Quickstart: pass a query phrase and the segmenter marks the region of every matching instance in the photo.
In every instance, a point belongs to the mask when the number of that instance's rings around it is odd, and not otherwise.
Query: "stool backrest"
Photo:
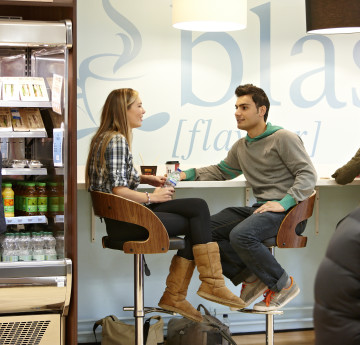
[[[297,225],[301,222],[311,217],[313,212],[314,205],[316,196],[316,191],[314,191],[310,197],[300,202],[289,211],[283,220],[280,226],[276,240],[276,243],[279,248],[301,248],[306,246],[307,241],[307,237],[297,235],[295,230]]]
[[[144,241],[129,241],[124,243],[123,250],[125,253],[138,254],[163,253],[167,252],[169,248],[169,236],[164,226],[158,217],[148,208],[141,204],[114,194],[111,194],[98,191],[90,191],[91,195],[92,203],[95,215],[102,218],[107,218],[120,221],[138,225],[144,227],[149,233],[149,237]]]

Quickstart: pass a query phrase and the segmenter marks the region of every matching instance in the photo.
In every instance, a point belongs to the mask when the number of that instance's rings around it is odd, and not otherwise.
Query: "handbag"
[[[197,310],[203,309],[205,313],[203,316],[203,322],[198,322],[192,321],[186,318],[172,318],[168,323],[167,332],[166,345],[182,345],[195,344],[218,345],[218,344],[225,345],[230,345],[228,344],[236,345],[236,343],[231,336],[228,326],[223,323],[218,319],[210,314],[210,312],[201,304],[198,305]]]
[[[101,345],[135,345],[135,326],[133,325],[127,324],[121,321],[114,315],[110,315],[106,317],[95,322],[93,328],[93,332],[97,344],[96,334],[95,332],[98,326],[102,326],[102,338]],[[157,316],[153,316],[147,319],[144,324],[144,343],[147,345],[163,345],[164,341],[163,328],[164,324],[163,319],[158,314]],[[157,320],[157,322],[151,325],[151,320]]]

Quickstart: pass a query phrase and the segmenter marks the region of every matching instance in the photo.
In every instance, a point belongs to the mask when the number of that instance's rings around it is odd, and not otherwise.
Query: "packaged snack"
[[[0,107],[0,131],[12,131],[12,123],[11,118],[12,120],[11,113],[10,108],[3,107],[5,108]]]
[[[24,108],[20,109],[21,118],[26,118],[27,123],[30,131],[45,131],[45,127],[43,122],[39,108]]]
[[[11,108],[12,126],[14,131],[29,131],[29,125],[26,116],[22,115],[21,113],[22,109],[12,108]]]

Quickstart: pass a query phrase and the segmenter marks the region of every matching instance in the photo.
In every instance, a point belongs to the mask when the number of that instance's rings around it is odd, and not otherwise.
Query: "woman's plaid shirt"
[[[112,193],[112,188],[119,186],[124,186],[130,188],[128,189],[136,190],[140,182],[140,177],[133,164],[133,157],[129,149],[129,146],[124,136],[119,133],[112,138],[107,146],[105,153],[106,167],[105,171],[100,169],[100,150],[92,158],[89,167],[90,190],[103,191],[101,192]],[[95,167],[97,167],[99,173],[97,173]]]

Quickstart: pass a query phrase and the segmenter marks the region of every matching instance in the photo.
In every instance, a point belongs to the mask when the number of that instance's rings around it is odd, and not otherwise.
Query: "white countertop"
[[[222,181],[183,181],[179,182],[176,188],[182,188],[186,189],[197,188],[220,188],[249,187],[243,175],[242,175],[232,180]],[[336,186],[341,187],[342,185],[337,184],[333,178],[329,177],[336,169],[336,168],[328,166],[321,166],[320,168],[316,167],[319,177],[316,184],[317,187],[332,186]],[[84,176],[85,166],[78,166],[77,171],[78,189],[85,189],[85,174]],[[360,185],[360,178],[356,178],[352,183],[346,185],[346,186],[353,185]],[[152,188],[151,186],[145,185],[140,185],[139,187],[140,189],[147,188]]]

